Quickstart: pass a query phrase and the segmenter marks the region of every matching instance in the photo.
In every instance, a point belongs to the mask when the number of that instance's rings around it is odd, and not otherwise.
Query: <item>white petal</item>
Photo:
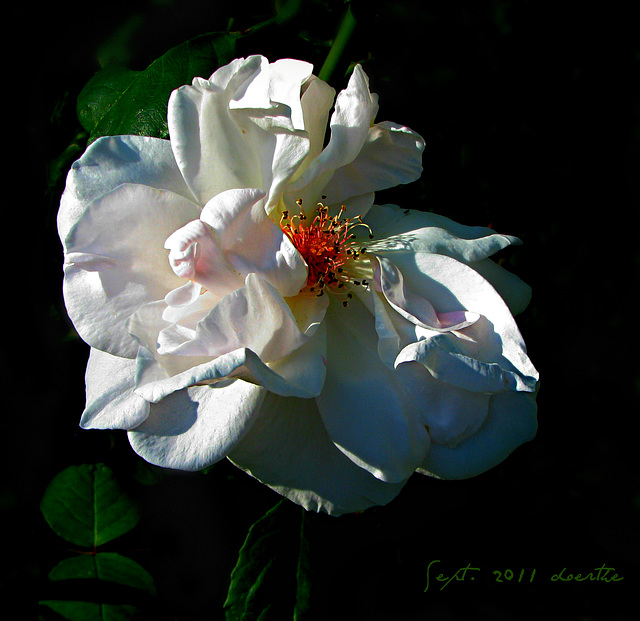
[[[245,276],[251,273],[256,273],[269,282],[284,296],[295,296],[305,284],[307,276],[307,266],[300,254],[280,228],[267,216],[260,200],[264,195],[259,189],[234,189],[222,193],[214,197],[204,208],[201,215],[201,220],[211,227],[215,235],[216,246],[222,250],[225,262],[232,267],[235,273]],[[221,259],[213,259],[219,264]]]
[[[334,170],[350,163],[357,157],[368,137],[371,124],[378,110],[377,96],[371,94],[369,88],[369,81],[361,66],[357,64],[350,78],[347,88],[339,93],[336,99],[335,108],[330,122],[331,134],[329,143],[318,159],[315,165],[320,167],[328,165]]]
[[[445,479],[461,479],[476,476],[492,468],[503,461],[516,448],[534,437],[537,429],[535,395],[530,393],[510,392],[503,392],[491,396],[488,417],[479,431],[453,448],[433,443],[429,453],[421,466],[421,470]]]
[[[396,325],[394,323],[394,317],[395,313],[376,291],[371,297],[374,303],[373,313],[375,318],[375,327],[378,338],[378,343],[377,348],[380,359],[388,368],[394,368],[395,364],[395,360],[401,348],[401,337]]]
[[[243,347],[250,349],[265,362],[278,360],[292,352],[307,341],[308,337],[299,330],[296,320],[287,304],[274,288],[253,273],[246,277],[246,285],[224,297],[196,326],[194,338],[172,348],[163,337],[163,332],[159,333],[160,354],[208,357],[213,358]]]
[[[125,184],[91,202],[65,240],[65,270],[64,289],[65,301],[69,315],[82,338],[93,347],[124,357],[135,357],[138,344],[129,336],[126,324],[130,316],[143,304],[160,299],[182,283],[169,267],[163,240],[197,213],[197,206],[179,195],[141,185]]]
[[[486,259],[469,264],[472,268],[483,276],[497,291],[508,306],[512,314],[516,315],[522,312],[527,308],[532,296],[532,291],[531,287],[518,277],[490,259]]]
[[[192,387],[172,393],[157,403],[151,404],[148,419],[128,434],[131,445],[138,454],[150,463],[164,467],[190,471],[202,469],[225,457],[249,429],[266,393],[265,389],[239,380],[224,385]]]
[[[68,175],[58,214],[58,228],[60,237],[63,241],[88,204],[104,194],[125,183],[134,183],[169,191],[193,201],[193,197],[187,186],[174,159],[169,141],[155,138],[132,135],[101,137],[92,143],[78,161],[74,162]]]
[[[225,190],[242,187],[262,187],[260,154],[255,153],[242,131],[231,119],[228,112],[228,99],[224,93],[216,92],[200,87],[184,86],[171,93],[168,110],[168,121],[173,153],[186,182],[202,206],[215,195]]]
[[[413,291],[417,291],[430,302],[439,314],[453,311],[468,310],[480,316],[476,323],[457,332],[456,348],[464,355],[485,363],[496,363],[503,369],[516,372],[524,382],[518,389],[534,385],[539,375],[527,355],[525,345],[516,323],[507,306],[492,286],[481,275],[465,264],[446,256],[423,253],[398,253],[393,255],[393,262],[400,270],[407,287]],[[441,339],[438,344],[447,347]]]
[[[240,87],[244,84],[249,83],[264,67],[268,65],[268,60],[262,56],[258,55],[254,55],[247,58],[239,58],[232,61],[228,64],[217,69],[210,77],[208,81],[200,78],[195,78],[194,83],[213,90],[223,91],[228,90],[233,96]]]
[[[244,278],[227,260],[222,250],[205,223],[198,219],[190,222],[173,233],[166,239],[164,246],[169,252],[168,261],[175,274],[181,278],[188,279],[213,292],[216,296],[221,297],[235,290],[242,285]]]
[[[440,331],[458,330],[473,324],[478,320],[479,315],[462,309],[442,313],[438,313],[427,299],[406,286],[400,270],[389,260],[383,257],[376,257],[374,280],[392,307],[407,320],[416,325],[433,330]]]
[[[366,215],[365,221],[371,228],[376,239],[368,245],[370,250],[389,257],[393,254],[405,252],[419,252],[445,255],[466,263],[482,260],[511,244],[519,244],[520,240],[512,236],[500,234],[486,227],[471,227],[459,224],[442,216],[436,214],[401,208],[394,205],[373,206]]]
[[[218,336],[218,343],[227,344],[244,340],[258,349],[266,342],[268,351],[278,358],[268,365],[254,351],[242,346],[222,354],[213,360],[207,355],[174,355],[166,352],[173,343],[177,349],[190,339],[195,339],[196,333],[187,325],[178,324],[172,325],[163,319],[168,309],[164,301],[142,306],[130,320],[129,329],[140,345],[137,364],[136,392],[150,402],[158,402],[173,392],[198,384],[211,384],[230,378],[240,378],[264,386],[270,391],[287,396],[314,397],[321,391],[324,381],[326,354],[326,337],[321,320],[322,308],[304,314],[299,307],[294,317],[286,304],[284,309],[274,308],[273,312],[287,315],[292,335],[283,337],[282,331],[271,334],[263,328],[261,321],[254,319],[261,309],[253,309],[250,320],[243,325],[242,313],[223,319],[218,329],[229,331]],[[259,295],[254,289],[248,296]]]
[[[261,412],[250,430],[228,455],[231,461],[276,491],[311,511],[322,511],[335,515],[364,510],[372,506],[388,504],[400,491],[406,481],[393,484],[383,482],[355,464],[337,449],[327,434],[314,400],[304,399],[284,398],[269,394],[263,403]]]
[[[241,93],[237,91],[235,97],[229,104],[232,109],[273,109],[278,104],[285,104],[288,108],[293,129],[305,129],[301,100],[301,85],[312,75],[313,65],[307,62],[291,59],[282,59],[270,64],[263,64],[263,70],[247,86]]]
[[[165,297],[165,301],[169,307],[178,308],[189,306],[199,299],[202,291],[202,287],[196,283],[189,281],[187,283],[169,292]]]
[[[290,188],[313,205],[319,198],[320,192],[327,184],[335,170],[352,162],[360,152],[368,136],[371,124],[378,110],[377,97],[369,92],[368,79],[360,65],[356,65],[349,81],[347,88],[339,93],[336,99],[335,108],[330,122],[331,136],[328,145],[296,182]]]
[[[324,141],[329,117],[335,96],[335,90],[323,81],[312,76],[303,86],[304,91],[301,98],[301,104],[305,130],[307,131],[309,140],[309,151],[306,157],[295,174],[293,180],[305,171],[310,163],[319,155],[324,147]]]
[[[173,92],[169,101],[168,120],[172,146],[176,160],[188,185],[203,205],[224,190],[250,187],[263,189],[267,195],[267,206],[269,211],[277,201],[281,189],[307,155],[309,144],[307,133],[296,125],[302,125],[302,111],[299,103],[301,84],[310,73],[310,65],[293,60],[295,71],[289,74],[268,64],[263,57],[251,57],[244,62],[234,64],[210,83],[200,80]],[[298,103],[294,104],[297,91]]]
[[[422,424],[426,426],[431,440],[431,451],[435,444],[452,448],[478,431],[487,417],[491,395],[484,393],[467,391],[434,379],[422,365],[415,363],[409,363],[398,366],[397,373],[414,399]]]
[[[134,392],[136,364],[134,360],[117,357],[91,348],[85,378],[86,383],[87,403],[81,419],[80,426],[86,429],[130,429],[139,425],[147,418],[150,404]]]
[[[148,383],[163,380],[181,373],[189,372],[192,368],[210,361],[208,357],[162,355],[158,353],[160,333],[172,326],[165,318],[169,308],[164,300],[155,302],[143,305],[131,317],[127,325],[128,331],[138,344],[136,375],[136,386],[139,387]],[[177,331],[182,328],[186,331],[191,330],[192,337],[195,329],[188,325],[180,325]],[[159,399],[149,398],[151,401]]]
[[[170,324],[176,324],[195,331],[196,326],[210,311],[221,299],[210,292],[203,289],[199,285],[189,281],[186,285],[174,290],[165,296],[165,301],[166,306],[162,311],[162,320]]]
[[[526,391],[530,392],[535,390],[536,382],[533,378],[523,377],[514,369],[507,368],[507,363],[485,362],[474,357],[464,355],[457,345],[458,339],[452,334],[433,332],[428,336],[407,346],[398,354],[394,365],[398,366],[407,362],[419,362],[428,370],[434,378],[465,390],[481,393],[494,393],[506,390]]]
[[[198,364],[186,365],[185,369],[169,376],[149,352],[141,348],[141,355],[138,359],[138,370],[136,393],[151,403],[158,403],[173,393],[198,385],[225,385],[229,381],[239,378],[251,383],[262,386],[273,393],[289,397],[311,398],[316,397],[322,388],[324,380],[324,345],[322,335],[317,337],[291,354],[272,365],[267,365],[253,352],[246,348],[241,348],[222,355],[213,360]],[[179,361],[182,357],[174,356],[172,360]]]
[[[424,141],[419,135],[408,128],[389,122],[383,122],[375,125],[370,129],[366,140],[360,152],[352,162],[336,170],[330,183],[324,191],[328,198],[329,203],[339,203],[358,195],[382,190],[415,181],[419,178],[422,172],[422,154],[425,145]]]
[[[383,481],[395,483],[407,479],[423,458],[429,446],[429,437],[413,410],[412,400],[394,371],[386,367],[377,355],[377,341],[373,317],[355,297],[346,308],[332,304],[327,314],[328,339],[327,372],[323,393],[316,400],[328,432],[334,443],[355,463]]]

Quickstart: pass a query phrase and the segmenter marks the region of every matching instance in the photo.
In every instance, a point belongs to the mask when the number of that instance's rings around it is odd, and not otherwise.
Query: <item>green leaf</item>
[[[39,602],[42,605],[46,606],[66,619],[70,621],[130,621],[134,619],[137,611],[135,606],[122,604],[112,604],[76,601],[43,600]]]
[[[49,578],[54,581],[70,579],[82,579],[86,578],[104,580],[144,591],[152,595],[157,593],[151,576],[141,565],[129,558],[116,553],[98,553],[96,554],[86,554],[66,559],[57,564],[49,574]]]
[[[128,532],[136,525],[140,517],[138,507],[124,491],[109,468],[103,464],[72,466],[59,473],[51,482],[45,492],[40,507],[44,517],[53,530],[61,537],[77,545],[89,548],[95,548]]]
[[[303,511],[300,525],[298,562],[296,570],[296,597],[293,617],[294,621],[303,621],[307,618],[307,614],[310,610],[311,592],[311,550],[310,542],[311,538],[307,533],[308,514]]]
[[[240,35],[229,33],[208,33],[185,42],[171,49],[142,71],[136,71],[120,66],[109,66],[97,73],[85,86],[79,95],[77,105],[77,114],[82,125],[89,133],[90,142],[101,136],[135,134],[164,138],[168,137],[167,106],[170,93],[175,89],[190,82],[197,76],[207,78],[220,66],[232,60],[235,54],[236,41]]]
[[[288,619],[302,620],[308,607],[310,587],[307,544],[302,526],[304,522],[304,511],[283,500],[271,509],[251,526],[239,554],[237,563],[231,574],[230,586],[224,606],[227,621],[280,621]]]

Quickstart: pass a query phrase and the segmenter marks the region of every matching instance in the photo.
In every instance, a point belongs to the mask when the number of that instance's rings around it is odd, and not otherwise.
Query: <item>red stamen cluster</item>
[[[355,280],[348,274],[352,271],[353,262],[366,253],[366,248],[356,248],[355,235],[352,231],[356,226],[363,226],[369,229],[369,238],[374,238],[369,228],[359,217],[340,219],[345,210],[344,205],[337,216],[330,217],[326,206],[318,202],[316,209],[317,214],[309,225],[305,225],[307,218],[303,212],[290,218],[288,211],[284,211],[280,223],[280,227],[303,257],[308,265],[307,291],[323,296],[325,287],[330,287],[332,292],[336,292],[350,282],[357,285],[368,285],[367,279]],[[300,207],[302,200],[296,201]],[[347,298],[353,297],[348,293]]]

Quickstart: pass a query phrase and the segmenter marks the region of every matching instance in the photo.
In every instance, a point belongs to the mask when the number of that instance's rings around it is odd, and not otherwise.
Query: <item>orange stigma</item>
[[[307,217],[302,211],[298,216],[289,217],[289,211],[283,211],[280,223],[280,227],[306,261],[308,268],[308,274],[306,290],[318,296],[323,295],[326,287],[330,293],[343,293],[342,289],[349,283],[367,287],[369,283],[366,277],[370,273],[369,261],[364,266],[362,261],[367,249],[356,243],[353,229],[360,226],[368,230],[369,238],[374,239],[371,230],[360,217],[340,219],[346,208],[342,206],[338,215],[330,217],[326,206],[318,202],[315,212],[316,214],[311,223],[307,224]],[[346,293],[346,298],[352,298],[352,293]],[[297,204],[301,207],[302,201],[298,199]]]

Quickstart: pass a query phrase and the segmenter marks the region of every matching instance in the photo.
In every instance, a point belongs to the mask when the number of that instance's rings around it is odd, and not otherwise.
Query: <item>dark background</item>
[[[518,319],[531,356],[541,375],[538,436],[494,470],[466,482],[443,482],[415,476],[390,506],[343,518],[310,516],[316,610],[327,618],[363,620],[515,620],[620,621],[637,618],[637,605],[630,599],[640,580],[640,496],[637,439],[639,377],[637,363],[638,212],[640,157],[640,35],[631,2],[590,3],[542,0],[460,0],[416,3],[398,2],[353,2],[358,25],[332,83],[339,90],[347,63],[361,61],[382,104],[377,118],[406,124],[426,137],[423,177],[417,183],[385,192],[378,200],[441,213],[467,225],[486,225],[521,238],[525,244],[502,254],[506,265],[534,287],[532,304]],[[220,619],[230,573],[249,526],[280,498],[224,461],[205,474],[158,473],[144,469],[122,433],[80,431],[77,424],[83,407],[83,377],[88,348],[74,336],[61,299],[62,255],[54,224],[67,159],[57,160],[74,141],[80,154],[84,143],[74,112],[76,95],[102,63],[119,62],[141,70],[170,47],[205,31],[247,27],[274,14],[271,2],[119,1],[94,7],[78,2],[45,5],[36,11],[24,4],[11,7],[8,29],[17,35],[6,54],[9,84],[5,84],[5,169],[4,303],[3,484],[0,498],[7,552],[2,560],[5,602],[16,596],[25,619],[36,618],[38,600],[61,597],[60,586],[48,582],[47,572],[69,552],[43,520],[37,505],[54,474],[71,464],[103,462],[114,468],[142,503],[143,521],[113,547],[137,560],[154,576],[159,593],[155,619]],[[243,40],[238,55],[261,53],[272,59],[287,56],[313,61],[319,71],[344,8],[342,4],[307,1],[295,20]],[[479,569],[476,580],[425,589],[429,562],[440,559],[439,571],[451,572],[468,564]],[[620,582],[555,583],[549,578],[559,571],[586,573],[605,564],[625,578]],[[494,572],[507,569],[537,573],[533,582],[497,582]],[[159,478],[154,485],[141,485],[141,473]]]

